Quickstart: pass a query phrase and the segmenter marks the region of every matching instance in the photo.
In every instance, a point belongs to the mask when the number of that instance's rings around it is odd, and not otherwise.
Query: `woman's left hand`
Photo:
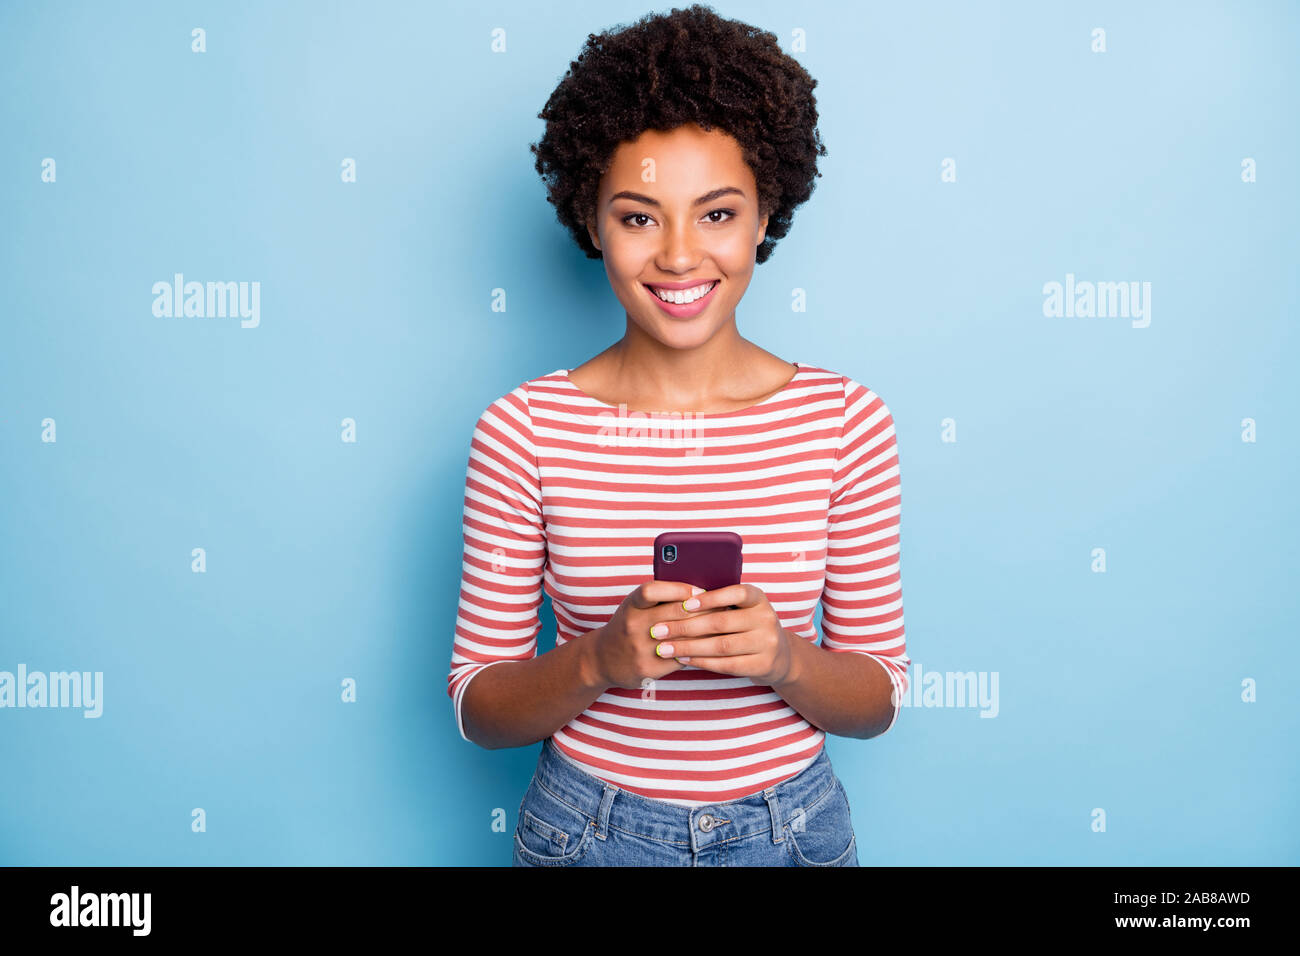
[[[758,685],[776,686],[789,679],[793,662],[790,633],[785,630],[763,591],[751,584],[738,584],[700,593],[683,603],[683,608],[693,614],[688,618],[662,622],[651,631],[658,644],[655,652],[662,657],[673,657],[685,664],[727,675],[748,677]]]

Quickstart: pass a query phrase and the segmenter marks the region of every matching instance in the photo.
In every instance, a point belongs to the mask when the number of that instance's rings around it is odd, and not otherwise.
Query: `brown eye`
[[[632,213],[622,218],[621,222],[625,225],[634,225],[628,221],[634,219],[649,219],[648,215],[641,213]]]

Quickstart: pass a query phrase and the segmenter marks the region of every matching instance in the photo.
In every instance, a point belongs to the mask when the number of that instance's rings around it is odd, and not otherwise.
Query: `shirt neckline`
[[[682,413],[683,415],[690,414],[693,419],[705,418],[709,419],[731,417],[750,413],[779,399],[798,382],[810,367],[806,363],[795,361],[796,370],[792,377],[777,391],[755,403],[735,410],[720,412],[702,412]],[[577,386],[568,375],[571,369],[561,368],[553,373],[573,391],[587,400],[603,408],[617,411],[619,407],[600,400],[590,395]]]

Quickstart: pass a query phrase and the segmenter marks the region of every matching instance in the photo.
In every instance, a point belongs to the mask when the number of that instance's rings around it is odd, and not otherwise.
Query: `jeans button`
[[[714,820],[712,816],[706,813],[701,816],[699,820],[699,826],[702,831],[708,832],[714,827]]]

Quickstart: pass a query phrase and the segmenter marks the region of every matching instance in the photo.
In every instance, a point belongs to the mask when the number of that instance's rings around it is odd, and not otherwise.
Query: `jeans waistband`
[[[692,807],[675,805],[638,795],[587,773],[560,755],[549,737],[544,742],[534,777],[539,785],[595,822],[596,838],[605,840],[610,826],[651,839],[687,846],[698,850],[709,843],[770,830],[774,844],[782,842],[786,824],[799,831],[803,814],[832,793],[837,781],[824,745],[812,763],[794,776],[747,797]]]

